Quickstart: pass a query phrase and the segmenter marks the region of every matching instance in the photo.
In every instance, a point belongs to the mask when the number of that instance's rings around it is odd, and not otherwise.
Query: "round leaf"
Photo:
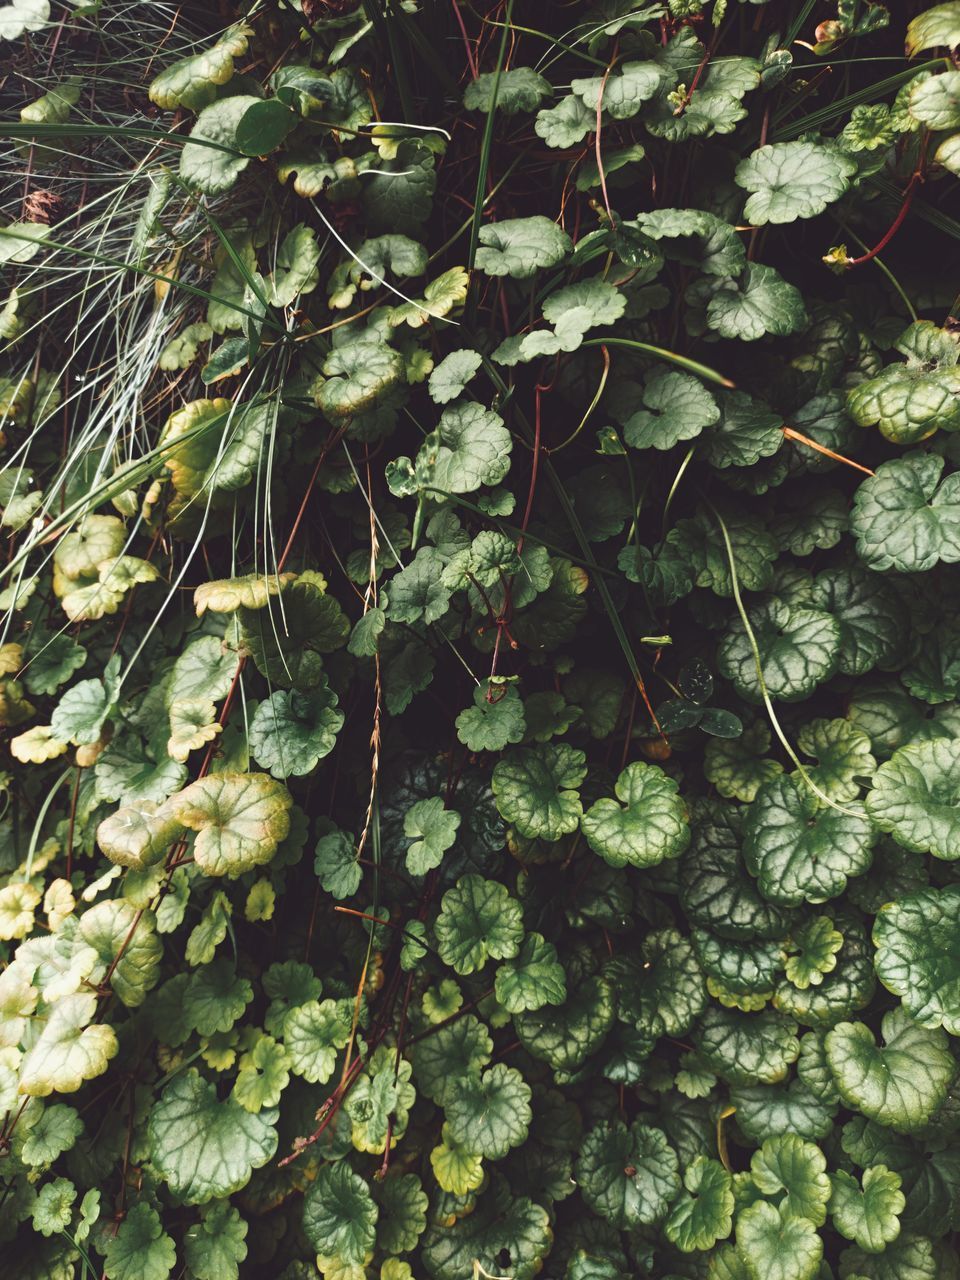
[[[304,1200],[303,1217],[303,1230],[314,1250],[323,1258],[338,1262],[342,1266],[356,1266],[363,1263],[374,1244],[379,1210],[370,1193],[367,1183],[344,1162],[323,1166],[308,1190]]]
[[[584,1199],[590,1208],[618,1228],[628,1228],[655,1223],[663,1218],[680,1185],[677,1155],[662,1131],[637,1121],[630,1127],[620,1122],[598,1126],[584,1138],[575,1173]]]
[[[618,778],[615,789],[619,802],[609,799],[598,800],[583,816],[581,825],[589,845],[612,866],[648,867],[678,856],[685,849],[690,836],[685,807],[679,797],[677,783],[656,766],[635,761],[626,767]]]
[[[874,785],[865,802],[872,821],[882,830],[890,832],[898,844],[909,850],[932,853],[936,857],[953,861],[960,856],[960,741],[935,740],[908,745],[900,749],[874,775]]]
[[[203,1079],[192,1067],[170,1081],[151,1110],[149,1121],[150,1158],[156,1171],[177,1198],[185,1204],[199,1204],[229,1196],[246,1185],[254,1170],[271,1160],[277,1148],[276,1111],[265,1110],[253,1115],[231,1099],[219,1100],[215,1086]]]
[[[942,1027],[953,1036],[960,1035],[960,888],[952,886],[940,890],[927,889],[881,907],[874,923],[873,940],[877,950],[875,959],[877,975],[886,988],[900,997],[914,1020],[924,1027]]]

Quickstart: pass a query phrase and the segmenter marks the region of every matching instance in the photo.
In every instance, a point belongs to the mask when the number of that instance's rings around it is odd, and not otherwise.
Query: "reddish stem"
[[[606,179],[602,158],[601,145],[601,119],[604,95],[607,81],[618,55],[618,40],[614,47],[613,54],[604,72],[598,97],[596,111],[595,146],[595,155],[600,181],[604,204],[608,218],[612,224],[613,218],[607,190]]]
[[[879,255],[891,241],[902,225],[910,209],[917,185],[922,176],[919,169],[913,173],[904,191],[901,206],[894,220],[887,231],[874,248],[857,258],[848,260],[844,265],[848,269],[867,263]]]

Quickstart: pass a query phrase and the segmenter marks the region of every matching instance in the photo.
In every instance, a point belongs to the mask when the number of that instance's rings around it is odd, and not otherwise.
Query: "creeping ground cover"
[[[9,0],[0,4],[3,166],[0,230],[0,1280],[960,1280],[960,2],[845,0],[251,0],[243,5]]]

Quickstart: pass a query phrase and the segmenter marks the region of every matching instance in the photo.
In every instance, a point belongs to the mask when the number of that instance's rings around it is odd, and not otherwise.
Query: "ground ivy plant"
[[[0,579],[0,1276],[26,1280],[532,1280],[952,1280],[960,1276],[960,463],[960,312],[951,271],[960,238],[960,4],[861,0],[585,0],[560,6],[513,0],[258,0],[214,6],[13,0],[0,6],[7,165],[0,223],[0,521],[5,551]]]

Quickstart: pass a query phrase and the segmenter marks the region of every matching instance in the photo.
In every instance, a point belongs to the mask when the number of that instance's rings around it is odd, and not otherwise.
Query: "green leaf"
[[[791,953],[784,966],[788,980],[800,990],[805,990],[812,985],[819,986],[823,981],[824,975],[833,971],[837,964],[836,953],[843,946],[843,935],[833,927],[833,922],[827,916],[816,916],[792,932],[790,949]]]
[[[188,644],[177,658],[165,687],[165,704],[169,707],[173,702],[203,697],[217,701],[227,693],[236,669],[236,654],[226,650],[216,636],[203,636]]]
[[[846,150],[853,152],[868,152],[891,146],[896,141],[898,132],[889,107],[885,104],[855,106],[852,112],[850,120],[840,135],[841,143]]]
[[[737,1217],[737,1248],[747,1280],[812,1280],[818,1273],[824,1246],[813,1223],[805,1218],[792,1216],[761,1199],[744,1210]]]
[[[664,252],[686,265],[695,266],[703,275],[725,277],[738,276],[746,265],[746,251],[734,227],[712,213],[694,208],[664,208],[641,213],[636,221],[645,234],[658,242],[663,239],[680,243],[664,245]]]
[[[925,1134],[918,1138],[903,1136],[857,1116],[845,1126],[842,1135],[843,1151],[860,1169],[882,1164],[900,1174],[906,1202],[903,1215],[904,1225],[911,1231],[927,1231],[939,1234],[955,1217],[954,1205],[960,1170],[955,1146],[950,1136]]]
[[[785,913],[761,897],[754,882],[743,869],[740,852],[742,841],[741,825],[734,813],[726,810],[694,827],[691,845],[679,864],[678,879],[682,906],[689,920],[726,938],[749,939],[756,937],[771,939],[783,938],[787,930]]]
[[[952,1035],[960,1035],[960,936],[956,927],[960,912],[960,888],[950,886],[941,890],[927,889],[882,906],[877,914],[873,930],[873,940],[877,949],[875,959],[877,975],[886,988],[901,998],[906,1009],[917,1023],[928,1028],[942,1027]]]
[[[711,739],[705,746],[704,774],[722,796],[748,803],[753,801],[762,785],[783,773],[783,765],[763,754],[770,749],[771,737],[769,728],[761,721],[754,721],[737,739]]]
[[[917,573],[930,569],[940,561],[954,563],[960,560],[960,473],[953,473],[938,485],[944,460],[935,454],[912,453],[881,465],[876,474],[862,483],[854,496],[854,507],[851,517],[851,532],[856,539],[858,556],[871,568],[877,570],[895,569],[904,572]]]
[[[304,224],[299,224],[287,233],[277,251],[274,271],[266,280],[266,297],[271,305],[283,307],[292,305],[299,295],[311,292],[316,288],[319,278],[317,267],[321,254],[312,230]]]
[[[303,1211],[303,1230],[313,1249],[323,1258],[344,1266],[355,1266],[362,1263],[374,1246],[379,1210],[365,1181],[343,1162],[323,1166],[306,1192]]]
[[[643,408],[635,410],[624,422],[624,434],[627,444],[638,449],[652,447],[663,450],[671,448],[680,441],[692,439],[719,419],[720,411],[713,396],[699,380],[688,374],[660,369],[646,378],[643,393]]]
[[[873,996],[875,983],[869,944],[865,932],[857,920],[838,911],[835,916],[843,932],[843,945],[836,954],[837,964],[824,973],[822,983],[811,982],[808,987],[801,987],[786,979],[778,985],[774,999],[777,1008],[811,1026],[829,1026],[865,1007]]]
[[[323,679],[320,684],[308,693],[280,690],[273,693],[259,705],[251,721],[248,736],[251,751],[260,764],[266,766],[274,777],[279,779],[311,773],[321,759],[328,755],[335,745],[336,737],[344,722],[336,696]]]
[[[537,114],[534,126],[535,133],[551,148],[569,148],[581,141],[596,126],[596,113],[590,111],[578,94],[568,94],[555,107],[541,109]]]
[[[909,103],[909,113],[917,120],[934,130],[948,130],[960,127],[960,72],[948,71],[920,81],[911,91]]]
[[[445,1111],[449,1134],[458,1146],[488,1159],[500,1159],[512,1148],[520,1145],[526,1140],[532,1115],[530,1104],[531,1090],[517,1070],[497,1063],[480,1074],[471,1075],[459,1081],[456,1090],[445,1102]]]
[[[314,870],[324,890],[337,899],[345,899],[355,894],[362,880],[362,870],[358,864],[356,848],[352,837],[341,831],[335,831],[321,837],[316,844]]]
[[[245,1186],[255,1170],[271,1160],[277,1148],[276,1111],[265,1111],[255,1115],[244,1110],[233,1099],[218,1100],[215,1086],[202,1079],[196,1069],[190,1068],[170,1081],[150,1112],[148,1127],[151,1162],[161,1178],[184,1204],[202,1204],[210,1200],[222,1199]]]
[[[473,699],[474,705],[461,712],[456,719],[457,738],[472,752],[487,751],[499,751],[509,744],[515,744],[523,739],[526,728],[524,707],[514,686],[492,686],[489,690],[481,684],[474,689]]]
[[[572,250],[571,238],[548,218],[540,214],[525,218],[509,219],[483,225],[480,229],[476,265],[482,271],[491,276],[510,276],[517,279],[529,278],[539,270],[557,266]]]
[[[190,138],[181,149],[180,176],[188,186],[207,196],[216,196],[230,190],[250,161],[249,155],[242,152],[237,143],[238,128],[247,111],[260,103],[260,99],[246,95],[234,95],[215,101],[201,111],[191,131]]]
[[[782,419],[761,402],[739,391],[723,392],[718,398],[721,410],[720,420],[702,437],[698,450],[712,467],[720,468],[753,466],[761,459],[775,454],[783,446]]]
[[[601,108],[613,120],[623,120],[635,116],[646,101],[652,98],[660,88],[663,72],[654,61],[642,62],[623,62],[614,73],[603,76],[575,79],[571,83],[571,90],[595,116],[599,103]]]
[[[182,997],[182,1012],[189,1024],[205,1036],[211,1036],[219,1032],[228,1031],[242,1015],[253,995],[251,984],[244,978],[238,977],[231,961],[221,958],[198,969],[190,978]]]
[[[92,745],[100,739],[104,724],[114,710],[116,694],[114,684],[108,677],[105,681],[95,678],[81,681],[67,689],[52,712],[50,725],[53,736],[62,741],[82,745]]]
[[[377,1245],[387,1252],[395,1254],[414,1250],[426,1226],[426,1216],[429,1202],[420,1180],[415,1174],[405,1173],[386,1178],[379,1185],[380,1214],[377,1226]]]
[[[482,365],[482,358],[479,352],[467,348],[451,352],[435,366],[430,375],[428,385],[431,398],[435,403],[444,404],[456,399],[460,395]]]
[[[365,1070],[351,1090],[344,1108],[351,1125],[351,1142],[358,1151],[382,1154],[404,1136],[410,1111],[416,1100],[416,1092],[410,1083],[412,1068],[408,1061],[401,1059],[386,1045],[381,1045],[368,1059]]]
[[[266,156],[277,149],[299,121],[297,115],[278,98],[256,101],[247,107],[235,124],[233,143],[241,154],[248,157]]]
[[[484,485],[497,485],[505,478],[510,466],[511,437],[498,414],[472,402],[461,402],[443,410],[437,430],[427,439],[417,458],[418,472],[422,471],[425,482],[445,493],[468,493]]]
[[[893,1280],[936,1280],[942,1273],[941,1258],[934,1242],[925,1237],[913,1235],[903,1235],[878,1254],[867,1253],[856,1247],[846,1248],[841,1256],[842,1274],[845,1280]]]
[[[51,235],[51,228],[45,224],[25,221],[12,223],[0,229],[0,264],[5,263],[23,264],[33,259],[40,250],[44,240]],[[3,33],[4,14],[0,11],[0,37]],[[20,3],[37,3],[39,0],[20,0]]]
[[[443,562],[439,552],[434,547],[422,547],[414,558],[389,584],[389,602],[387,613],[392,622],[413,623],[421,620],[428,624],[438,621],[447,613],[451,594],[441,577]]]
[[[236,877],[271,860],[279,844],[289,833],[292,797],[282,784],[262,773],[244,774],[226,772],[200,779],[172,797],[167,804],[172,815],[184,826],[197,832],[193,853],[198,866],[208,875]]]
[[[615,789],[619,802],[605,798],[598,801],[583,815],[581,825],[589,846],[613,866],[650,867],[682,853],[690,839],[684,803],[679,799],[677,783],[656,766],[635,761],[620,773]]]
[[[744,213],[748,221],[755,225],[791,223],[799,218],[809,218],[817,215],[846,192],[856,171],[856,163],[837,147],[824,142],[797,141],[764,145],[737,166],[734,178],[740,187],[751,193],[746,202]]]
[[[636,1121],[629,1127],[620,1122],[603,1124],[590,1131],[583,1140],[576,1166],[576,1175],[584,1201],[589,1207],[616,1227],[621,1229],[653,1224],[664,1217],[681,1184],[676,1153],[661,1130]]]
[[[249,1252],[245,1242],[248,1229],[247,1224],[235,1208],[226,1202],[215,1202],[203,1208],[201,1222],[188,1227],[184,1235],[184,1253],[191,1276],[198,1280],[238,1280],[240,1265]]]
[[[456,308],[460,307],[466,299],[469,283],[469,275],[463,267],[452,267],[426,285],[422,298],[405,302],[390,310],[388,319],[392,327],[405,323],[414,330],[423,326],[430,320],[443,318]],[[410,382],[415,380],[408,375]]]
[[[795,1037],[796,1024],[769,1009],[756,1014],[747,1014],[710,1005],[701,1019],[695,1042],[699,1055],[716,1073],[734,1084],[776,1083],[786,1076],[788,1068],[799,1056],[799,1043]]]
[[[770,1137],[792,1134],[811,1140],[826,1138],[834,1130],[834,1118],[837,1108],[836,1099],[829,1103],[817,1098],[801,1080],[794,1080],[789,1085],[783,1084],[735,1087],[731,1091],[731,1103],[736,1106],[737,1123],[742,1132],[753,1141],[761,1142]]]
[[[908,627],[901,601],[889,584],[882,576],[855,564],[849,568],[829,569],[818,575],[813,584],[812,603],[833,615],[840,627],[841,645],[838,668],[841,673],[854,676],[863,675],[879,664],[886,666],[900,656],[906,639]]]
[[[331,424],[338,428],[350,426],[387,399],[394,390],[405,381],[405,367],[401,353],[371,338],[362,339],[334,348],[323,364],[323,372],[326,377],[317,394],[317,404]]]
[[[637,1031],[652,1040],[662,1036],[683,1036],[708,1004],[703,975],[690,942],[674,929],[659,929],[646,936],[637,956],[615,957],[604,966],[604,975],[610,979],[617,992],[618,1010],[621,1020],[633,1025]]]
[[[831,1175],[832,1191],[830,1202],[830,1213],[836,1229],[866,1252],[879,1253],[901,1233],[899,1217],[905,1205],[905,1198],[900,1190],[902,1178],[881,1163],[864,1170],[861,1186],[853,1176],[841,1169]]]
[[[760,665],[768,693],[772,699],[793,702],[807,698],[818,685],[829,679],[837,669],[840,651],[840,626],[832,616],[818,609],[800,607],[774,598],[747,611],[760,656]],[[741,623],[735,623],[721,640],[717,657],[720,672],[732,682],[738,693],[750,702],[762,701],[755,654]]]
[[[335,598],[326,593],[326,585],[318,574],[303,574],[294,581],[284,585],[279,606],[267,608],[241,608],[239,615],[243,651],[252,658],[258,670],[274,685],[308,691],[325,683],[322,656],[342,647],[350,632],[349,621]]]
[[[153,79],[148,90],[150,100],[163,109],[172,110],[181,107],[196,111],[208,105],[216,96],[217,88],[229,82],[234,73],[234,59],[246,52],[251,29],[241,22],[225,31],[214,44],[200,53],[178,60]]]
[[[805,901],[820,903],[835,898],[845,890],[848,876],[859,875],[869,867],[876,835],[867,813],[856,805],[840,810],[826,806],[800,781],[782,775],[763,785],[747,814],[743,854],[748,870],[757,877],[760,890],[769,900],[791,907]]]
[[[73,1204],[76,1198],[77,1191],[73,1183],[64,1178],[58,1178],[43,1185],[38,1194],[33,1209],[32,1220],[35,1230],[44,1236],[52,1236],[64,1231],[71,1221]],[[165,1280],[166,1272],[160,1280]]]
[[[79,937],[95,951],[106,972],[110,972],[110,987],[124,1005],[131,1008],[138,1007],[158,981],[162,947],[155,930],[152,912],[138,914],[130,904],[119,900],[111,900],[98,903],[84,912],[79,921]]]
[[[65,1104],[58,1103],[51,1105],[46,1105],[37,1120],[29,1129],[20,1152],[20,1157],[25,1165],[35,1168],[51,1164],[64,1152],[73,1148],[84,1127],[76,1110]]]
[[[460,1280],[471,1275],[477,1266],[481,1267],[478,1276],[510,1275],[511,1280],[533,1280],[542,1270],[554,1237],[547,1211],[524,1196],[513,1196],[504,1182],[498,1180],[481,1198],[474,1210],[451,1226],[431,1226],[422,1240],[421,1251],[424,1267],[431,1280]]]
[[[552,94],[552,87],[546,79],[531,68],[522,66],[495,73],[479,74],[467,87],[463,100],[465,109],[486,112],[496,109],[508,115],[535,111],[544,99]]]
[[[160,1217],[156,1210],[147,1203],[138,1203],[130,1209],[115,1235],[107,1244],[105,1256],[104,1273],[108,1280],[167,1280],[176,1263],[176,1252],[174,1242],[163,1230]]]
[[[291,1009],[283,1019],[283,1042],[292,1071],[311,1083],[326,1083],[333,1074],[338,1052],[349,1043],[352,1021],[352,1009],[348,1002],[327,999],[321,1002],[315,1000]]]
[[[171,846],[184,836],[184,826],[168,808],[149,801],[141,801],[122,807],[101,822],[96,831],[97,841],[104,854],[117,865],[142,869],[154,865],[162,859]]]
[[[30,656],[29,665],[24,674],[24,682],[29,693],[33,695],[51,695],[78,670],[82,668],[86,660],[87,651],[66,634],[49,636]]]
[[[368,227],[373,231],[415,235],[431,211],[433,193],[436,186],[435,159],[433,152],[416,140],[407,139],[399,144],[394,160],[377,162],[372,180],[364,186],[363,207]],[[371,153],[372,161],[378,158]]]
[[[909,850],[932,853],[935,857],[950,860],[960,857],[960,772],[960,740],[936,740],[907,745],[896,752],[892,758],[877,770],[865,805],[871,819],[881,830],[890,832],[897,843]]]
[[[718,595],[733,596],[733,589],[730,562],[725,543],[717,539],[715,517],[700,509],[695,518],[680,520],[668,534],[664,550],[674,548],[683,558],[693,575],[696,585],[708,588]],[[727,511],[723,516],[730,541],[739,586],[747,590],[762,590],[769,586],[779,549],[776,541],[757,519]]]
[[[539,1011],[530,1011],[515,1016],[515,1026],[520,1041],[530,1054],[545,1061],[556,1071],[576,1071],[599,1048],[613,1025],[616,1014],[611,984],[598,976],[581,981],[575,989],[569,990],[566,1002],[558,1007],[551,1006]]]
[[[565,971],[559,962],[556,947],[536,932],[530,932],[525,938],[516,957],[500,965],[495,976],[495,993],[497,1001],[512,1014],[539,1009],[546,1005],[561,1005],[567,998]]]
[[[847,404],[850,415],[863,427],[876,426],[887,439],[899,444],[915,443],[929,436],[939,427],[948,430],[960,429],[960,407],[957,397],[960,392],[960,341],[952,331],[940,329],[930,321],[920,321],[909,326],[897,340],[896,349],[906,357],[906,361],[886,366],[878,375],[862,381],[848,392]],[[917,480],[908,486],[908,498],[912,497],[918,485],[931,484],[930,498],[939,470],[919,464],[916,469]],[[902,459],[878,469],[878,474],[900,465],[896,474],[905,472]],[[907,455],[915,462],[920,455]],[[869,492],[878,487],[875,480]]]
[[[30,1049],[26,1052],[20,1067],[20,1092],[31,1097],[46,1097],[52,1093],[63,1094],[77,1091],[85,1081],[95,1078],[107,1070],[109,1061],[117,1054],[119,1047],[117,1037],[112,1027],[105,1025],[91,1025],[98,1009],[96,996],[86,994],[71,994],[59,998],[53,1006],[45,1025]]]
[[[529,838],[555,840],[576,830],[580,822],[582,807],[577,789],[586,774],[585,756],[582,752],[565,745],[549,744],[536,750],[523,748],[511,752],[494,767],[491,783],[498,809],[505,820],[512,823],[521,834]]]
[[[421,876],[440,865],[444,854],[455,842],[461,820],[459,812],[446,809],[442,797],[433,797],[417,802],[408,810],[404,818],[404,836],[414,841],[406,850],[406,867],[411,874]]]
[[[379,637],[382,633],[386,624],[384,609],[374,605],[364,613],[354,626],[347,645],[348,652],[357,657],[372,657],[379,651]]]
[[[523,934],[522,915],[519,903],[510,896],[505,886],[475,874],[468,874],[444,894],[435,929],[441,959],[461,975],[468,975],[482,969],[489,959],[507,959],[518,955]]]
[[[727,1238],[732,1228],[734,1201],[731,1176],[718,1161],[699,1155],[686,1168],[683,1179],[685,1190],[675,1202],[664,1225],[664,1232],[668,1239],[683,1252],[711,1250],[718,1240]]]
[[[750,263],[739,280],[728,279],[707,284],[702,295],[699,290],[689,300],[706,298],[706,323],[709,328],[724,338],[754,341],[768,334],[784,336],[803,328],[808,320],[801,293],[797,288],[787,282],[771,267]]]
[[[827,1059],[837,1088],[844,1103],[883,1125],[908,1133],[926,1124],[943,1101],[955,1074],[956,1066],[948,1048],[946,1034],[941,1030],[926,1029],[913,1022],[905,1011],[898,1009],[885,1014],[882,1023],[883,1043],[878,1047],[872,1030],[862,1023],[840,1022],[826,1037]]]
[[[831,1183],[826,1171],[826,1159],[817,1146],[794,1135],[789,1134],[768,1139],[751,1159],[751,1175],[755,1184],[766,1197],[776,1197],[781,1216],[804,1218],[820,1227],[826,1220],[826,1206],[831,1196]]]
[[[239,1068],[232,1095],[244,1109],[252,1113],[258,1113],[265,1107],[276,1106],[289,1081],[285,1049],[269,1036],[261,1036],[249,1051],[240,1057]]]
[[[768,997],[772,992],[782,965],[782,952],[779,944],[767,941],[737,942],[710,934],[703,930],[695,930],[692,938],[698,962],[714,985],[721,984],[725,996],[734,995]]]
[[[908,55],[913,56],[924,50],[939,47],[952,49],[960,43],[960,5],[954,0],[933,6],[911,20],[907,28],[906,49]]]
[[[625,295],[606,281],[594,278],[561,288],[550,294],[543,303],[543,317],[554,326],[554,330],[562,350],[573,350],[579,343],[579,338],[591,328],[615,323],[625,311],[627,300]]]
[[[467,1015],[438,1028],[413,1046],[411,1052],[420,1091],[443,1108],[455,1095],[462,1079],[478,1077],[490,1061],[493,1051],[493,1043],[487,1028],[474,1015]]]

